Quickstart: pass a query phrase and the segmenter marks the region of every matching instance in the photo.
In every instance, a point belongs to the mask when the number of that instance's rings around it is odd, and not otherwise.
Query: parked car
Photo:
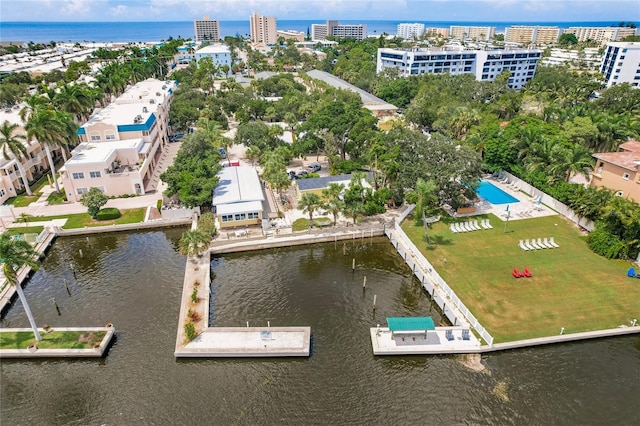
[[[288,174],[290,180],[292,180],[296,178],[296,172],[294,171],[289,171]]]
[[[308,165],[305,170],[309,173],[315,173],[321,170],[321,165],[318,163],[312,163]]]
[[[222,157],[226,157],[227,153],[226,155],[226,150],[224,148],[220,147],[219,150],[219,155]]]
[[[170,142],[176,142],[184,137],[184,134],[182,133],[176,133],[178,134],[170,135],[168,141]]]
[[[302,178],[306,177],[309,173],[307,170],[301,170],[296,174],[296,178]]]

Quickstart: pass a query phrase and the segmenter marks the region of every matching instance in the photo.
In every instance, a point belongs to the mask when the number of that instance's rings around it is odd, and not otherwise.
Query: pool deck
[[[279,357],[310,356],[310,327],[211,327],[206,329],[194,339],[175,352],[177,357]]]

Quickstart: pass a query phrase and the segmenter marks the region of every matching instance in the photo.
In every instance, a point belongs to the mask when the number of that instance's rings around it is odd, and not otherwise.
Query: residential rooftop
[[[146,145],[141,138],[129,139],[111,142],[103,142],[93,143],[89,142],[79,144],[73,151],[71,157],[64,166],[76,165],[80,164],[85,165],[93,163],[99,164],[109,160],[114,152],[123,149],[130,149],[138,151],[142,150]]]
[[[220,180],[214,191],[212,205],[217,206],[227,204],[239,203],[255,201],[263,201],[264,197],[261,185],[256,170],[252,167],[239,166],[235,167],[226,167],[222,169],[218,175]]]

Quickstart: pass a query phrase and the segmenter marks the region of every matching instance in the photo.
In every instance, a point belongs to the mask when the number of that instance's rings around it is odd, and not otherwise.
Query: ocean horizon
[[[139,22],[22,22],[2,22],[0,26],[0,42],[34,42],[38,43],[54,41],[59,42],[117,42],[160,41],[170,38],[194,38],[193,21]],[[555,22],[490,22],[395,20],[391,21],[369,20],[340,20],[339,23],[352,24],[366,24],[368,35],[396,34],[398,23],[421,23],[428,27],[448,27],[454,25],[494,26],[499,33],[504,32],[506,27],[514,25],[546,25],[567,28],[573,26],[617,26],[619,22],[603,21]],[[240,21],[220,21],[220,29],[222,36],[248,36],[250,31],[249,20]],[[312,24],[324,24],[326,20],[278,20],[277,25],[279,30],[293,30],[306,33]],[[639,27],[640,23],[634,22]]]

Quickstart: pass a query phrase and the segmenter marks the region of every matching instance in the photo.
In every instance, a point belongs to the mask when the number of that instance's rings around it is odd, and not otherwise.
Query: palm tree
[[[298,209],[302,210],[304,213],[308,213],[309,217],[309,226],[313,225],[313,215],[315,211],[319,210],[322,206],[322,200],[317,194],[313,193],[304,193],[301,198],[298,204]]]
[[[37,258],[38,254],[29,243],[24,240],[14,240],[7,232],[0,236],[0,258],[3,264],[3,271],[8,284],[15,286],[28,318],[35,337],[36,341],[41,341],[42,339],[39,333],[34,319],[21,286],[18,282],[17,271],[25,265],[30,267],[34,271],[38,269],[38,265]]]
[[[22,135],[14,135],[14,131],[19,126],[16,124],[12,124],[5,120],[0,128],[0,144],[4,158],[7,160],[11,159],[15,159],[23,184],[28,195],[33,195],[28,183],[28,180],[21,160],[27,157],[27,149],[23,142],[26,142],[26,138]]]
[[[573,144],[567,147],[560,147],[555,151],[555,155],[552,156],[553,162],[549,168],[552,175],[564,173],[565,179],[568,182],[573,175],[581,174],[588,180],[592,170],[594,162],[591,151],[582,145],[578,144]]]
[[[184,233],[183,234],[179,242],[179,249],[182,255],[186,255],[190,257],[201,254],[209,246],[211,239],[206,233],[200,230],[191,230]]]
[[[56,177],[55,165],[52,158],[50,148],[61,148],[63,157],[66,162],[66,147],[69,139],[75,136],[75,125],[68,114],[60,111],[56,111],[39,105],[30,115],[25,126],[27,133],[27,139],[31,140],[35,139],[40,143],[44,145],[52,175],[57,194],[61,192]]]
[[[87,116],[88,113],[92,110],[95,103],[93,95],[85,84],[76,84],[74,85],[63,85],[55,94],[52,101],[53,105],[60,110],[72,114],[77,121],[78,122]]]
[[[419,177],[416,184],[415,192],[417,197],[414,217],[417,224],[421,225],[423,222],[422,218],[434,208],[438,200],[435,194],[438,189],[437,185],[432,181],[426,181]]]
[[[336,226],[337,218],[340,213],[344,209],[345,205],[344,201],[340,199],[340,195],[344,188],[344,184],[330,183],[328,187],[322,191],[323,196],[326,201],[323,207],[329,212],[333,215],[333,223],[334,227]]]

